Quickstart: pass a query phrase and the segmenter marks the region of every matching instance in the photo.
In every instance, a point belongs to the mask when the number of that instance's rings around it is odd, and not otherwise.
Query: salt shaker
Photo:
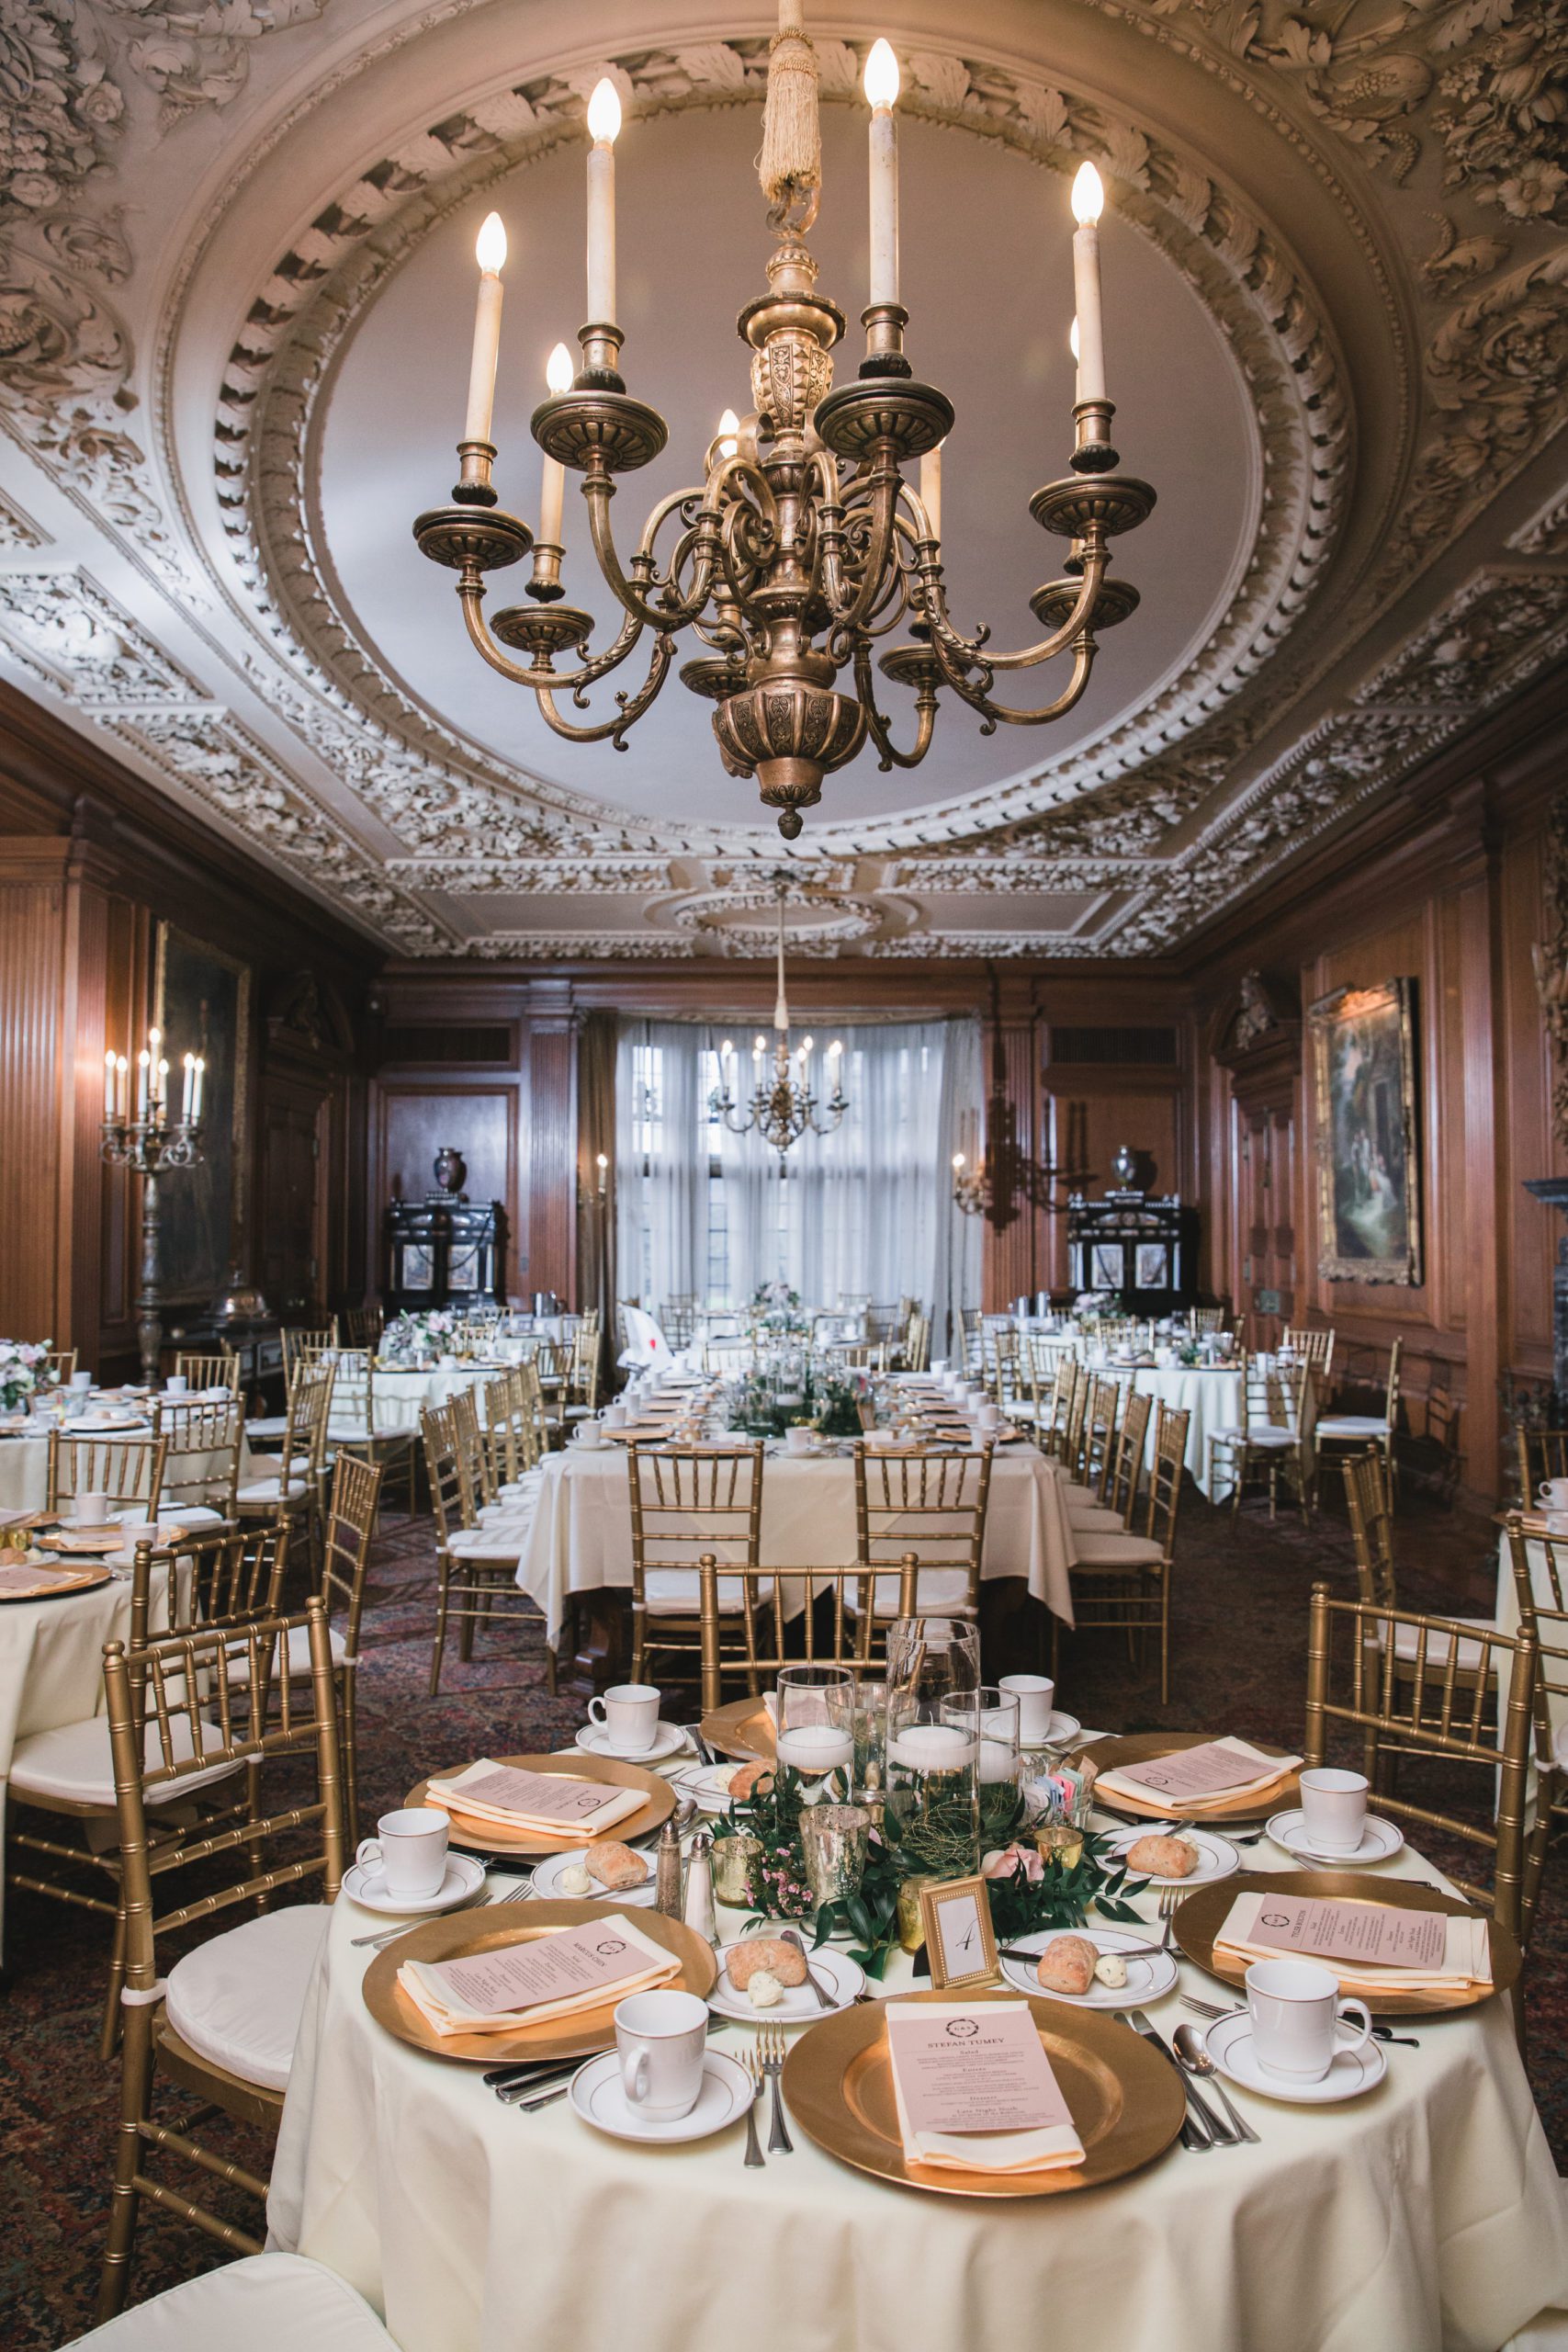
[[[655,1908],[661,1914],[674,1919],[682,1918],[682,1860],[679,1837],[672,1819],[665,1823],[658,1843]]]
[[[684,1905],[684,1922],[711,1944],[717,1940],[712,1862],[713,1835],[703,1829],[694,1836],[689,1852]]]

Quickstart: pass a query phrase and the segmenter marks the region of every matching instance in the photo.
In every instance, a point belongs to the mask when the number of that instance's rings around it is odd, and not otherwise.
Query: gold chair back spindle
[[[111,1509],[123,1510],[141,1506],[150,1518],[156,1515],[157,1498],[162,1493],[168,1440],[156,1434],[128,1437],[73,1435],[55,1426],[49,1431],[46,1470],[46,1508],[57,1513],[82,1494],[101,1492],[108,1497]]]
[[[649,1653],[688,1660],[701,1672],[703,1596],[697,1568],[704,1553],[721,1562],[715,1608],[726,1625],[740,1636],[725,1653],[729,1666],[746,1672],[749,1690],[759,1690],[753,1583],[728,1579],[728,1569],[759,1567],[763,1484],[763,1451],[761,1440],[739,1447],[677,1449],[632,1443],[626,1447],[632,1542],[632,1679],[647,1681]]]
[[[238,1355],[230,1348],[217,1353],[178,1351],[175,1358],[175,1374],[186,1378],[193,1396],[201,1390],[226,1387],[234,1397],[240,1395],[242,1366]]]
[[[892,1571],[909,1555],[917,1560],[919,1612],[976,1619],[993,1460],[992,1447],[961,1453],[919,1449],[876,1452],[857,1442],[854,1453],[857,1557],[862,1568],[876,1575],[873,1606],[880,1618],[893,1612]]]
[[[913,1554],[906,1554],[898,1564],[897,1611],[883,1620],[882,1654],[876,1648],[878,1621],[872,1606],[873,1578],[858,1566],[737,1567],[708,1552],[699,1556],[701,1701],[705,1713],[722,1703],[726,1654],[722,1642],[725,1587],[741,1586],[739,1612],[750,1636],[747,1664],[753,1688],[763,1676],[774,1679],[784,1666],[800,1663],[840,1663],[858,1676],[874,1675],[886,1661],[886,1626],[893,1617],[916,1615],[918,1564]],[[819,1623],[819,1604],[829,1590],[832,1596],[829,1632],[824,1638]],[[755,1643],[756,1625],[766,1621],[773,1639],[764,1649]],[[731,1598],[728,1614],[737,1613]]]

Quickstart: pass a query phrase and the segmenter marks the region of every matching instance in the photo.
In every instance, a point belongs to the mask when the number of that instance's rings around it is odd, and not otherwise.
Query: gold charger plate
[[[1309,1871],[1240,1873],[1194,1891],[1181,1901],[1175,1915],[1174,1935],[1184,1953],[1204,1971],[1228,1985],[1243,1986],[1247,1962],[1214,1951],[1215,1939],[1237,1894],[1257,1892],[1361,1902],[1461,1916],[1475,1917],[1475,1906],[1416,1881],[1384,1881],[1374,1890],[1363,1871]],[[1374,2018],[1439,2014],[1473,2007],[1515,1984],[1522,1970],[1522,1956],[1513,1937],[1494,1919],[1487,1919],[1494,1979],[1492,1987],[1450,1991],[1392,1991],[1376,1998],[1359,1992]]]
[[[678,1799],[671,1783],[656,1773],[614,1758],[576,1752],[570,1755],[513,1755],[491,1759],[500,1765],[543,1773],[556,1773],[612,1785],[638,1788],[645,1792],[645,1803],[637,1811],[616,1821],[601,1836],[630,1844],[658,1829],[675,1811]],[[451,1843],[485,1851],[514,1851],[522,1856],[547,1856],[576,1848],[585,1852],[596,1840],[510,1829],[503,1825],[455,1810],[449,1814]],[[411,1808],[428,1804],[429,1776],[411,1791],[404,1803]],[[458,1764],[434,1776],[447,1781],[468,1767]]]
[[[61,1599],[96,1589],[111,1581],[111,1572],[107,1566],[94,1565],[73,1567],[10,1560],[6,1555],[0,1552],[0,1566],[36,1568],[42,1580],[30,1589],[0,1589],[0,1604]]]
[[[1093,1803],[1125,1818],[1156,1824],[1177,1818],[1190,1819],[1198,1827],[1263,1820],[1299,1801],[1299,1766],[1260,1790],[1227,1805],[1222,1802],[1195,1806],[1179,1815],[1095,1787]],[[1074,1764],[1091,1758],[1100,1774],[1210,1743],[1216,1734],[1158,1732],[1099,1739],[1072,1756]],[[1290,1753],[1264,1741],[1250,1742],[1265,1756]]]
[[[484,1906],[482,1928],[467,1909],[419,1923],[375,1956],[363,1982],[364,2001],[378,2023],[412,2047],[445,2058],[488,2064],[588,2056],[613,2045],[616,1993],[593,2008],[538,2025],[494,2034],[439,2035],[398,1984],[398,1972],[407,1961],[442,1962],[496,1950],[563,1928],[605,1920],[604,1902],[561,1899]],[[685,1924],[639,1907],[636,1919],[637,1929],[681,1959],[682,1973],[669,1984],[705,2000],[717,1978],[714,1948]]]
[[[761,1698],[746,1697],[728,1703],[703,1715],[699,1729],[705,1745],[717,1752],[742,1760],[776,1761],[776,1744],[773,1721]]]
[[[1185,2105],[1182,2081],[1170,2062],[1115,2016],[1077,2009],[1040,1998],[992,1992],[967,1996],[980,2002],[1027,1997],[1030,2012],[1086,2152],[1082,2165],[1010,2175],[964,2173],[907,2163],[897,2125],[884,2003],[849,2007],[819,2021],[796,2038],[785,2060],[783,2086],[791,2115],[827,2153],[857,2169],[894,2182],[941,2195],[1015,2199],[1049,2196],[1105,2184],[1149,2164],[1172,2143],[1181,2128]],[[930,2002],[956,1996],[927,1991],[897,1997]]]

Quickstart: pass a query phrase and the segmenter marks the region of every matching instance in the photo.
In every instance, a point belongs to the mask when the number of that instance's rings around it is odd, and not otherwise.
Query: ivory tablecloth
[[[44,1509],[47,1499],[48,1437],[28,1435],[22,1437],[0,1437],[0,1516]],[[226,1466],[226,1452],[203,1457],[188,1456],[182,1460],[181,1477],[199,1476],[204,1469],[215,1477]],[[264,1467],[254,1466],[248,1445],[242,1438],[237,1483],[244,1485],[251,1476],[264,1475]],[[105,1439],[122,1434],[129,1438],[146,1437],[150,1429],[145,1425],[121,1432],[101,1432]]]
[[[569,1449],[546,1456],[543,1478],[517,1572],[517,1582],[545,1611],[552,1642],[560,1626],[567,1593],[631,1584],[631,1532],[626,1464],[623,1448],[614,1445],[589,1453]],[[1059,1470],[1031,1447],[998,1449],[992,1466],[982,1577],[1026,1578],[1031,1592],[1069,1625],[1074,1622],[1068,1573],[1076,1556]],[[797,1460],[779,1453],[766,1459],[760,1555],[763,1565],[834,1566],[852,1564],[856,1557],[853,1464],[846,1456]]]
[[[1313,2110],[1235,2093],[1262,2135],[1261,2145],[1190,2156],[1176,2146],[1147,2170],[1101,2190],[1014,2205],[923,2195],[861,2177],[819,2152],[796,2125],[795,2154],[745,2170],[741,2124],[690,2147],[637,2148],[599,2136],[563,2103],[526,2117],[499,2104],[470,2067],[412,2052],[374,2024],[361,1999],[367,1915],[341,1899],[304,2011],[272,2177],[269,2245],[327,2263],[381,2311],[402,2352],[523,2352],[528,2346],[615,2352],[956,2352],[964,2346],[1032,2352],[1069,2345],[1146,2352],[1494,2352],[1545,2307],[1568,2301],[1568,2214],[1502,2002],[1421,2026],[1419,2049],[1390,2047],[1385,2082],[1356,2103]],[[1184,2016],[1173,1993],[1155,2007],[1167,2035]],[[1214,1983],[1183,1962],[1185,1988],[1213,1996]],[[1385,1875],[1433,1876],[1407,1852]],[[1286,1866],[1286,1857],[1263,1846],[1255,1867]],[[908,1981],[909,1962],[895,1955],[889,1983]]]

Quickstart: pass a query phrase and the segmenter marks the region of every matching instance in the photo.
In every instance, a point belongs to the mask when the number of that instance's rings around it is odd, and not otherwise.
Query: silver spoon
[[[1221,2102],[1232,2122],[1244,2139],[1251,2143],[1259,2144],[1259,2135],[1231,2100],[1212,2058],[1195,2027],[1184,2021],[1176,2027],[1173,2039],[1179,2060],[1190,2071],[1206,2081]]]

